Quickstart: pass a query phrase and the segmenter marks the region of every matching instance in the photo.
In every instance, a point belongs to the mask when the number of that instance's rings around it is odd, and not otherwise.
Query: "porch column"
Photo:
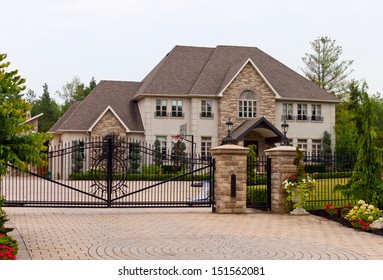
[[[216,203],[215,209],[216,213],[225,214],[237,214],[246,213],[246,190],[247,186],[246,179],[246,169],[247,155],[250,149],[235,145],[228,144],[213,148],[209,151],[215,160],[214,185],[215,186],[214,193],[214,200]]]
[[[285,199],[286,195],[282,187],[282,183],[286,177],[292,174],[296,173],[296,167],[293,162],[296,155],[296,148],[289,146],[281,146],[270,149],[264,151],[267,157],[271,158],[271,211],[275,213],[287,213],[291,210],[286,207]]]

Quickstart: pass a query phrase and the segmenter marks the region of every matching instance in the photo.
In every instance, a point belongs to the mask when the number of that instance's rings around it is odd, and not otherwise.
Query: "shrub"
[[[153,165],[146,165],[141,167],[141,173],[144,174],[159,174],[161,171],[161,166],[160,166],[156,164],[151,164]]]
[[[12,250],[13,255],[16,255],[18,252],[18,246],[17,241],[10,236],[4,235],[0,235],[0,246],[7,246],[13,249]]]
[[[17,241],[12,238],[13,237],[7,236],[7,233],[13,230],[13,228],[9,228],[5,226],[5,224],[8,220],[7,216],[5,212],[2,208],[5,202],[4,198],[0,197],[0,260],[14,260],[18,250]]]
[[[309,174],[316,173],[322,173],[326,172],[326,166],[323,164],[315,164],[311,165],[305,165],[304,167],[304,171],[307,173],[311,173]]]
[[[267,192],[266,188],[252,187],[247,187],[247,193],[246,191],[247,199],[247,200],[250,204],[260,206],[266,206],[267,204]]]

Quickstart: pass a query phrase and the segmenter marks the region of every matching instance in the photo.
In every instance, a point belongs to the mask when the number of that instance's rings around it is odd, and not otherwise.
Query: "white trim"
[[[223,96],[223,93],[229,86],[244,68],[248,63],[252,63],[251,64],[256,70],[263,80],[268,86],[275,95],[275,98],[281,98],[281,97],[269,82],[262,73],[259,69],[251,59],[252,58],[248,58],[247,60],[237,72],[224,88],[219,92],[218,96],[221,97]]]
[[[129,128],[127,127],[118,115],[109,104],[108,106],[104,111],[96,120],[91,126],[88,130],[88,132],[92,132],[93,129],[96,125],[106,113],[109,109],[112,113],[123,126],[125,128],[126,132],[130,132]]]
[[[323,103],[332,103],[334,104],[343,102],[340,100],[332,100],[314,99],[308,99],[290,98],[281,98],[276,101],[285,102],[289,101],[292,102],[299,102],[316,103],[320,104]]]
[[[41,113],[37,115],[26,120],[24,123],[28,123],[42,116],[43,115],[45,114],[43,113]]]

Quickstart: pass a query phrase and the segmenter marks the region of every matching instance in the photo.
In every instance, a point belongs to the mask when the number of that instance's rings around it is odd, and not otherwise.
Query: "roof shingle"
[[[133,96],[141,85],[141,83],[135,82],[113,81],[101,81],[94,89],[82,102],[75,102],[70,108],[56,123],[50,130],[49,132],[53,133],[59,131],[71,130],[78,131],[88,131],[101,114],[102,114],[109,105],[112,108],[128,128],[132,131],[144,131],[138,107],[135,101],[131,101]]]

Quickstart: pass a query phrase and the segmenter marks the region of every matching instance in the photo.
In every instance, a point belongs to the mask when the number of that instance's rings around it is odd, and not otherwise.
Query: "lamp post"
[[[289,127],[289,125],[286,121],[286,118],[284,118],[284,121],[281,126],[283,134],[283,136],[281,140],[281,145],[284,146],[289,146],[289,140],[286,135],[288,131]]]
[[[231,118],[229,118],[226,122],[227,132],[228,132],[226,137],[222,140],[222,144],[235,144],[235,143],[231,135],[231,133],[233,126],[233,121],[232,123]]]

